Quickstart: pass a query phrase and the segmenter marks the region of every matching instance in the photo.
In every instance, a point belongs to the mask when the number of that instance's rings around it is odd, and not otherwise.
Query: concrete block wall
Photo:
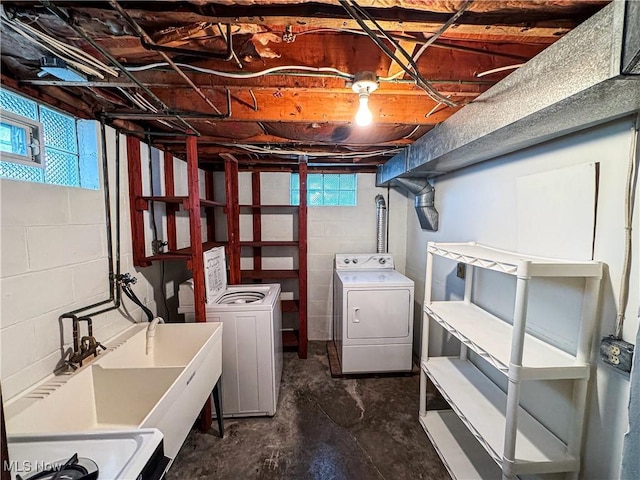
[[[52,373],[72,344],[71,320],[58,321],[61,314],[108,298],[108,264],[103,190],[91,190],[0,179],[0,298],[0,377],[5,400],[32,386]],[[140,299],[154,312],[159,298],[160,268],[156,266],[138,270],[132,266],[132,255],[125,139],[121,137],[120,145],[121,161],[121,272],[129,272],[139,279],[133,288]],[[134,322],[147,320],[140,308],[124,297],[122,308],[94,317],[94,334],[102,343],[127,328]],[[115,131],[108,127],[106,136],[112,204],[115,208]],[[142,165],[148,165],[146,150],[143,144]]]

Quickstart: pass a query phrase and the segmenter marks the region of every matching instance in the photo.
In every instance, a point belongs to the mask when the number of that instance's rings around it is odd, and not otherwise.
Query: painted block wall
[[[606,263],[601,295],[600,320],[600,336],[612,334],[623,259],[623,215],[624,191],[633,133],[633,119],[624,119],[502,157],[435,179],[436,206],[440,213],[440,228],[438,232],[423,232],[410,212],[407,224],[407,275],[416,281],[416,296],[421,308],[416,308],[416,339],[414,346],[418,352],[421,327],[427,241],[446,242],[472,241],[507,250],[518,250],[517,222],[527,213],[518,211],[517,182],[520,177],[577,165],[600,162],[600,188],[593,259]],[[581,479],[608,479],[619,478],[622,442],[627,426],[628,378],[596,359],[590,390],[585,431],[586,436]],[[543,423],[562,436],[566,427],[568,412],[562,406],[570,393],[559,381],[554,385],[530,384],[523,392],[524,407],[543,418]],[[623,339],[633,343],[638,326],[638,309],[640,292],[638,198],[636,198],[630,294]],[[463,293],[462,281],[455,277],[455,262],[434,266],[434,299],[457,298]],[[480,296],[498,292],[512,305],[513,286],[505,284],[504,276],[490,275],[484,278],[486,288]],[[580,294],[580,286],[570,281],[566,284],[556,284],[559,304]],[[530,308],[548,308],[551,301],[542,299],[530,296]],[[430,342],[430,350],[433,355],[442,347],[443,336],[433,335]],[[572,318],[568,312],[562,311],[555,319],[559,325]],[[546,244],[547,256],[555,256],[555,241]],[[569,216],[566,220],[569,231],[575,219]],[[437,325],[431,324],[430,332],[442,331]],[[545,225],[540,223],[539,227],[544,234]],[[552,239],[554,232],[547,232]]]
[[[0,279],[1,301],[0,313],[1,375],[3,394],[6,400],[48,376],[59,366],[63,353],[72,347],[71,322],[65,319],[61,326],[57,318],[63,313],[108,298],[108,284],[107,249],[103,190],[90,190],[0,179]],[[126,148],[125,137],[121,136],[120,144],[121,164],[121,272],[129,272],[139,280],[132,288],[141,300],[153,311],[162,310],[159,285],[161,273],[159,265],[137,270],[132,264],[132,256]],[[133,322],[146,321],[146,315],[124,295],[121,309],[94,317],[94,336],[103,343],[130,326]],[[106,139],[112,204],[115,208],[115,130],[107,128]],[[143,143],[141,157],[143,171],[148,179],[148,153]],[[170,280],[172,275],[169,271],[166,278]]]
[[[393,254],[397,269],[404,273],[405,265],[407,206],[406,198],[402,193],[375,186],[375,174],[359,173],[357,177],[357,207],[308,207],[308,339],[313,340],[328,340],[332,338],[332,323],[333,261],[336,253],[371,253],[376,251],[376,212],[374,200],[377,194],[382,194],[387,202],[389,234],[388,251]],[[272,213],[262,215],[262,236],[264,240],[289,240],[297,237],[297,215]],[[261,177],[261,203],[266,204],[289,204],[290,173],[262,172]],[[263,268],[297,268],[297,256],[294,249],[280,247],[263,250]],[[239,176],[239,199],[241,204],[251,203],[251,173],[241,172]],[[243,214],[240,220],[241,240],[252,240],[252,224],[251,215]],[[243,249],[242,269],[251,269],[253,265],[250,249]],[[216,200],[224,191],[223,175],[216,175]],[[217,216],[217,232],[225,232],[224,216]],[[285,281],[283,291],[294,288],[295,282]]]

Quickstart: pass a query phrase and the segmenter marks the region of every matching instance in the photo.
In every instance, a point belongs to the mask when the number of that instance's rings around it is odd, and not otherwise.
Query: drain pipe
[[[375,197],[376,209],[376,237],[377,241],[376,250],[377,253],[387,253],[386,237],[387,225],[387,207],[384,198],[380,193]]]
[[[415,195],[415,208],[420,225],[423,230],[434,231],[438,231],[438,225],[439,215],[434,205],[435,189],[426,179],[416,178],[395,178],[392,185],[402,187]]]

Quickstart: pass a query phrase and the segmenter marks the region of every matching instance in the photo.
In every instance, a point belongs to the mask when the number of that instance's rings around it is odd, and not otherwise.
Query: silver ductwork
[[[382,195],[378,194],[375,198],[376,210],[376,253],[387,253],[386,239],[387,221],[387,210],[385,201]]]
[[[439,215],[434,205],[435,193],[435,189],[426,179],[416,178],[396,178],[393,182],[393,186],[401,186],[410,192],[415,195],[415,208],[420,225],[423,230],[434,231],[438,231],[438,225]]]
[[[597,13],[436,127],[378,168],[377,185],[384,186],[397,177],[431,178],[625,116],[635,114],[640,108],[640,2],[615,0]]]

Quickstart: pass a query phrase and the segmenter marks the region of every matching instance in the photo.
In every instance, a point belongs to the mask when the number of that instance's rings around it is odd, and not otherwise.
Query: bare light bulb
[[[371,124],[373,117],[371,112],[368,106],[368,94],[359,94],[359,107],[355,119],[357,125],[362,126],[367,126]]]

